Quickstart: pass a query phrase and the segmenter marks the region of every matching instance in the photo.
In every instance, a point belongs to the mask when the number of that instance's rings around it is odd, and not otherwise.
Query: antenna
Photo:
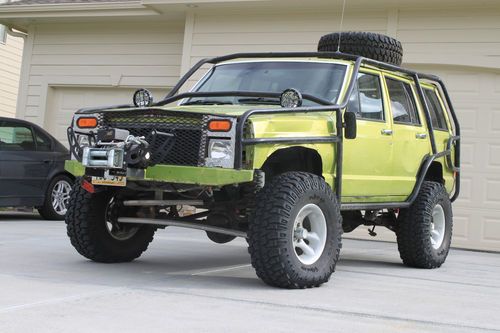
[[[337,52],[340,52],[341,37],[342,33],[343,23],[344,16],[346,3],[346,0],[343,0],[343,3],[341,17],[339,29],[339,38],[338,43]]]

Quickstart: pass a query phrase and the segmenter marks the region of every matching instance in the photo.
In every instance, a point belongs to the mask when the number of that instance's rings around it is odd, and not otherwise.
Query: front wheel
[[[396,230],[398,247],[399,252],[404,264],[408,266],[420,268],[436,268],[441,266],[445,261],[449,251],[451,243],[452,231],[453,224],[451,203],[447,192],[443,185],[437,182],[425,181],[422,186],[419,194],[409,209],[400,212],[398,219],[398,225]]]
[[[256,199],[255,212],[250,222],[248,235],[249,249],[253,266],[258,276],[266,283],[273,286],[285,288],[304,288],[318,286],[328,281],[335,268],[340,253],[342,229],[340,209],[336,199],[330,188],[323,179],[315,175],[303,172],[288,172],[276,177],[259,192]]]
[[[68,211],[66,215],[67,233],[70,239],[71,243],[80,254],[87,258],[97,262],[111,263],[120,262],[128,262],[137,258],[145,251],[152,240],[156,229],[152,226],[144,225],[122,224],[117,222],[118,215],[130,213],[126,211],[130,207],[121,207],[119,199],[114,190],[106,190],[94,193],[90,193],[83,189],[78,180],[74,186],[70,198]]]

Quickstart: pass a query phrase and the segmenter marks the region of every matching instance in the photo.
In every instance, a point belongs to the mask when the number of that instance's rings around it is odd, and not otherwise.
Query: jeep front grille
[[[153,130],[175,134],[175,142],[172,148],[166,156],[160,159],[161,155],[158,150],[168,138],[163,136],[157,136],[154,146],[151,147],[154,164],[163,164],[193,166],[201,166],[204,164],[206,145],[207,116],[171,111],[160,110],[152,109],[154,110],[134,111],[107,111],[101,113],[100,125],[101,129],[107,127],[125,129],[129,131],[131,135],[148,137]]]

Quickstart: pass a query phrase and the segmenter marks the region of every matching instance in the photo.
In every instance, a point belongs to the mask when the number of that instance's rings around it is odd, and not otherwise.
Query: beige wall
[[[0,116],[14,117],[16,113],[16,107],[19,84],[19,79],[21,64],[23,44],[23,38],[16,38],[9,35],[7,37],[6,44],[0,43]]]

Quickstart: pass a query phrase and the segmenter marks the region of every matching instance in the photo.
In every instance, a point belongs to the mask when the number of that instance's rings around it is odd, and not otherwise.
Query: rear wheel
[[[152,226],[145,225],[123,224],[117,223],[118,215],[127,215],[134,212],[127,212],[128,207],[122,207],[115,191],[107,190],[91,194],[83,189],[78,181],[71,194],[68,211],[66,215],[67,232],[72,244],[79,253],[85,257],[94,261],[107,263],[122,262],[128,262],[137,258],[145,251],[152,240],[156,229]]]
[[[342,231],[340,209],[335,197],[330,188],[323,179],[315,175],[303,172],[288,172],[276,177],[259,192],[256,199],[256,207],[249,226],[248,241],[252,264],[258,276],[269,285],[285,288],[303,288],[317,286],[328,281],[335,268],[340,252]]]
[[[419,194],[414,203],[406,210],[401,212],[398,218],[398,224],[396,232],[399,252],[404,264],[408,266],[422,268],[436,268],[441,266],[445,261],[449,251],[451,243],[452,231],[453,224],[451,203],[447,192],[443,185],[437,182],[425,181],[422,186]]]

